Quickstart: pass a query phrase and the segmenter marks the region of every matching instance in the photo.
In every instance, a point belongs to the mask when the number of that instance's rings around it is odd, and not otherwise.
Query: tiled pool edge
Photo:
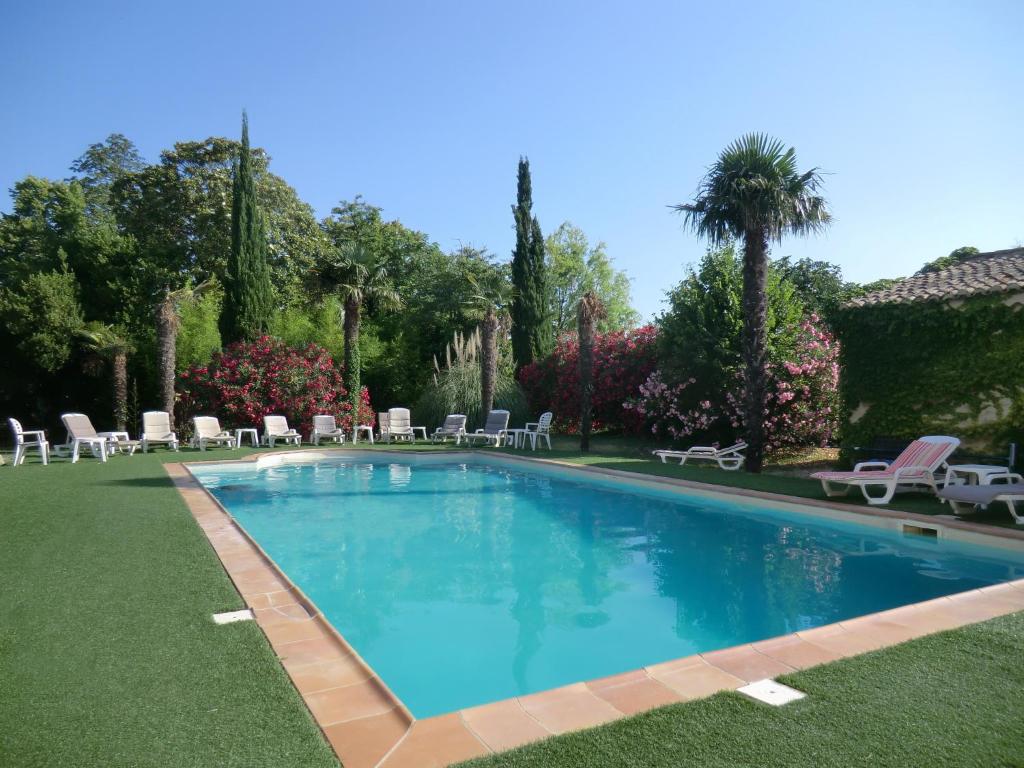
[[[320,728],[347,768],[445,765],[573,730],[595,726],[666,704],[695,699],[761,679],[878,649],[914,638],[1024,609],[1024,580],[987,587],[763,641],[679,659],[595,681],[583,682],[417,721],[302,592],[181,463],[164,466],[277,654]],[[722,487],[587,466],[587,472],[723,494]],[[734,495],[860,513],[859,508],[838,504],[804,504],[804,500],[748,490]],[[1012,540],[1024,538],[1019,531],[995,529],[964,522],[954,527],[989,538],[1007,533]],[[539,463],[581,468],[569,463],[491,453],[522,464]],[[871,509],[885,517],[928,520],[927,516]],[[256,461],[274,454],[260,454],[240,461]],[[375,451],[374,456],[410,455]],[[338,451],[316,451],[317,456],[330,456]],[[297,452],[279,455],[298,459]]]

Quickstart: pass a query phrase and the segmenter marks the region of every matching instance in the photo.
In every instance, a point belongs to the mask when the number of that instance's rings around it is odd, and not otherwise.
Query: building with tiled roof
[[[847,306],[856,307],[871,305],[971,298],[977,296],[1024,292],[1024,247],[978,254],[947,268],[902,279],[890,287],[874,291],[852,300]]]

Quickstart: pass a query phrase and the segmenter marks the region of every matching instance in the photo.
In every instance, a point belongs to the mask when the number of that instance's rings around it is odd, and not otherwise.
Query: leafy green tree
[[[79,297],[79,285],[74,275],[65,267],[47,272],[37,272],[29,275],[14,286],[0,288],[0,308],[4,321],[5,331],[13,336],[14,342],[28,361],[43,370],[51,373],[59,370],[68,362],[73,350],[75,334],[84,322]]]
[[[729,386],[742,364],[743,300],[743,266],[732,242],[718,248],[710,248],[695,269],[691,268],[685,278],[668,292],[669,309],[659,317],[659,364],[669,377],[676,381],[696,379],[690,391],[696,403]],[[774,263],[766,278],[766,355],[768,360],[780,360],[794,350],[795,334],[805,310],[799,294]]]
[[[222,342],[219,330],[219,321],[223,299],[223,291],[219,285],[214,285],[191,301],[180,304],[178,308],[179,327],[176,339],[175,367],[178,374],[190,366],[204,364],[209,361],[213,354],[222,348]]]
[[[119,431],[127,431],[128,393],[128,373],[127,362],[128,356],[133,350],[133,344],[124,329],[94,321],[81,328],[76,335],[85,348],[110,364],[114,423]]]
[[[963,246],[952,251],[946,256],[934,260],[924,265],[916,274],[926,274],[939,271],[971,259],[980,253],[978,248],[971,246]]]
[[[518,367],[522,367],[547,354],[553,346],[551,328],[547,315],[548,292],[543,237],[538,220],[532,214],[532,186],[528,159],[520,157],[517,175],[517,202],[512,208],[515,222],[516,240],[511,266],[514,295],[511,311],[512,326],[511,331],[513,353]]]
[[[225,276],[225,294],[221,318],[221,335],[224,342],[253,341],[266,333],[273,310],[274,294],[267,257],[267,242],[264,219],[258,204],[253,177],[247,114],[243,111],[241,143],[233,174],[231,248]]]
[[[819,315],[830,325],[839,307],[863,292],[863,288],[858,284],[844,280],[840,266],[828,262],[804,258],[794,261],[788,256],[772,262],[772,267],[794,287],[806,309]]]
[[[169,414],[172,428],[174,424],[175,386],[177,367],[177,339],[181,323],[181,308],[200,300],[206,292],[215,289],[217,282],[212,279],[196,285],[188,284],[178,288],[166,286],[155,308],[155,321],[157,352],[157,388],[160,407]]]
[[[358,413],[361,394],[361,365],[359,339],[361,316],[365,303],[372,303],[381,308],[399,309],[402,304],[399,294],[394,290],[385,261],[368,246],[356,241],[343,239],[333,248],[323,254],[316,268],[316,275],[321,292],[336,295],[342,302],[343,308],[344,354],[344,384],[351,400],[353,413]]]
[[[764,454],[764,416],[767,393],[767,306],[768,250],[771,242],[780,242],[784,234],[803,234],[823,229],[831,221],[826,202],[820,194],[821,178],[816,168],[803,172],[798,169],[795,150],[765,135],[749,134],[727,146],[700,184],[696,198],[692,203],[674,206],[685,213],[688,226],[715,245],[740,238],[744,244],[743,295],[744,418],[749,446],[746,465],[749,472],[760,472]]]
[[[615,270],[606,252],[604,242],[591,247],[584,232],[569,222],[565,222],[546,239],[547,269],[549,289],[549,312],[556,335],[570,331],[575,327],[576,310],[583,295],[592,291],[600,301],[605,310],[597,325],[597,332],[601,333],[635,327],[639,323],[640,315],[630,304],[630,281],[625,272]]]
[[[91,144],[86,150],[71,166],[71,171],[75,174],[74,179],[81,185],[86,199],[87,211],[92,218],[98,219],[112,217],[111,202],[111,193],[115,182],[130,173],[141,171],[145,166],[145,162],[132,141],[120,133],[112,133],[102,142]]]

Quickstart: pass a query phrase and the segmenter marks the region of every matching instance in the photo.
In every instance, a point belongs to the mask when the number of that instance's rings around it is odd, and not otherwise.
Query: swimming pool
[[[904,536],[896,531],[782,509],[751,499],[717,497],[598,477],[574,470],[508,461],[490,455],[393,458],[361,455],[264,466],[254,463],[194,465],[192,471],[418,718],[621,672],[696,653],[762,639],[1024,576],[1024,556],[1018,551],[950,540]]]

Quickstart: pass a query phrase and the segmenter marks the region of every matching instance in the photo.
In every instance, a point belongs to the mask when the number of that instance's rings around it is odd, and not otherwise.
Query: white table
[[[133,455],[136,449],[140,445],[139,441],[132,441],[127,431],[106,431],[97,433],[98,437],[103,437],[107,439],[107,452],[109,456],[122,449],[127,450],[129,455]]]
[[[506,429],[506,446],[510,436],[514,447],[518,449],[521,443],[525,449],[526,436],[531,431],[524,428]]]
[[[948,466],[944,485],[954,485],[963,482],[969,485],[989,485],[994,476],[1003,476],[1011,471],[1006,467],[994,465],[970,464]]]
[[[414,437],[415,441],[415,434],[418,430],[420,432],[424,441],[428,440],[427,433],[427,428],[424,426],[411,427]]]
[[[360,433],[365,433],[370,444],[374,444],[373,427],[370,425],[357,425],[353,432],[353,445],[358,444],[358,438]]]
[[[247,433],[250,437],[252,447],[258,447],[259,443],[258,430],[255,428],[238,428],[234,430],[236,448],[241,448],[243,438]]]

